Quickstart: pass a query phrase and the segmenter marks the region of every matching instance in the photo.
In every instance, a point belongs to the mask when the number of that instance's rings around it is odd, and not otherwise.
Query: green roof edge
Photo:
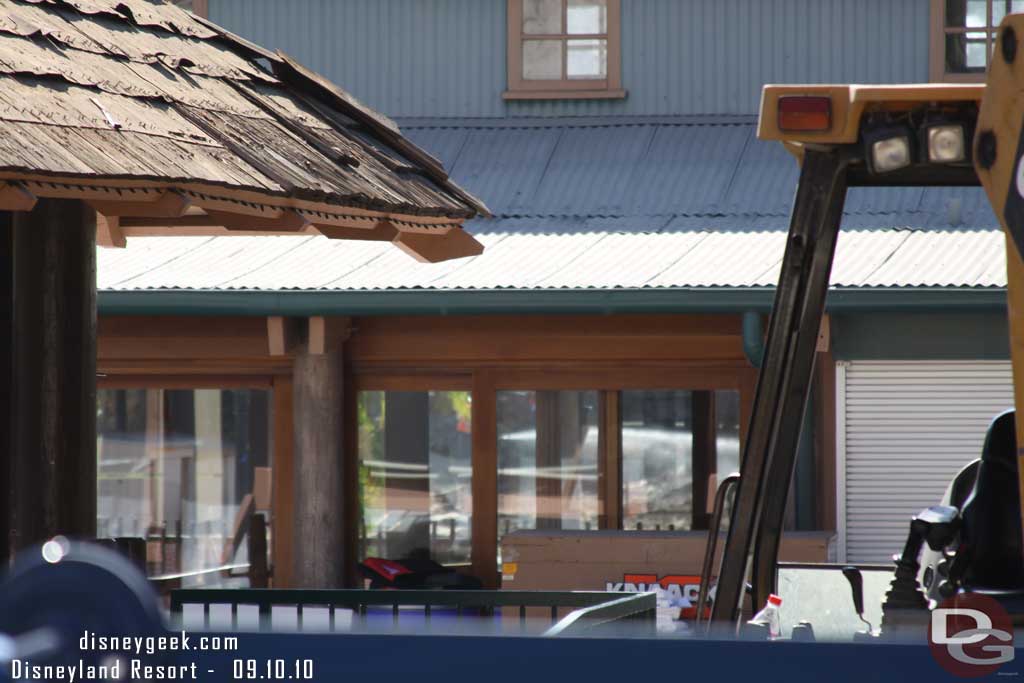
[[[654,289],[538,289],[444,290],[294,291],[154,290],[98,292],[98,313],[108,315],[296,316],[335,315],[339,316],[521,314],[696,313],[736,313],[750,311],[770,311],[775,288],[662,288]],[[827,309],[834,312],[892,311],[991,311],[1006,308],[1006,291],[1002,288],[904,288],[850,288],[829,290]]]

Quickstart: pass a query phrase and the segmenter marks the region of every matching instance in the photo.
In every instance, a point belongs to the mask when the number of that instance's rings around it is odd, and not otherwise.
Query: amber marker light
[[[811,131],[828,131],[831,127],[831,99],[826,96],[809,96],[791,95],[779,97],[777,107],[777,120],[779,129],[786,132]]]

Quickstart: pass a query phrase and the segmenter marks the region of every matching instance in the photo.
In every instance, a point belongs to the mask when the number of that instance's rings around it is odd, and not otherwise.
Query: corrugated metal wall
[[[907,536],[910,518],[928,506],[939,504],[949,483],[961,468],[980,455],[988,425],[995,416],[1013,406],[1012,372],[1009,362],[964,361],[898,362],[856,362],[837,366],[838,485],[840,562],[886,562],[901,550]]]
[[[265,46],[282,49],[331,78],[370,105],[396,117],[748,114],[756,112],[761,84],[768,82],[907,82],[928,80],[929,0],[623,0],[622,5],[623,83],[630,95],[623,101],[504,102],[506,21],[505,0],[209,0],[211,19]]]

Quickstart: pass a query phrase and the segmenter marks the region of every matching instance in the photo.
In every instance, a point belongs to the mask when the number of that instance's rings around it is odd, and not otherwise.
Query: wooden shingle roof
[[[488,213],[484,205],[451,181],[438,161],[405,139],[395,124],[282,54],[269,52],[175,6],[152,0],[0,0],[0,209],[25,210],[39,197],[70,196],[88,200],[106,220],[100,222],[112,243],[123,243],[124,234],[209,233],[240,230],[276,233],[307,232],[338,238],[394,241],[418,258],[430,261],[479,253],[481,246],[461,228],[463,220]]]

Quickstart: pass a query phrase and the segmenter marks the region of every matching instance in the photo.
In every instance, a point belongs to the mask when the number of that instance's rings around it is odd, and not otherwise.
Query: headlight
[[[891,137],[884,137],[870,142],[870,156],[871,170],[875,173],[885,173],[898,170],[910,166],[912,159],[911,139],[909,135],[898,135]]]
[[[926,133],[928,156],[928,161],[934,163],[952,163],[966,161],[967,152],[964,127],[959,124],[944,124],[940,125],[933,125],[926,128]]]

